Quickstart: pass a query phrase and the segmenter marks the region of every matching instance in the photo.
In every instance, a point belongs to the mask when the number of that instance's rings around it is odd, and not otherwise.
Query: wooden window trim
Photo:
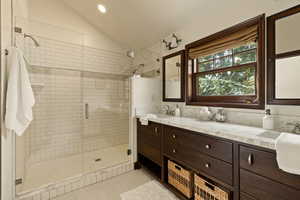
[[[232,108],[265,109],[265,14],[263,14],[258,16],[241,23],[219,32],[194,42],[186,45],[186,73],[186,105],[203,106],[226,107]],[[257,52],[257,58],[255,67],[256,71],[255,75],[256,89],[256,95],[244,96],[196,96],[196,77],[189,73],[188,65],[189,61],[189,57],[188,53],[190,49],[208,43],[208,42],[222,38],[227,35],[234,33],[242,29],[249,27],[254,25],[258,25],[258,37],[256,50]],[[254,63],[245,63],[247,64],[235,65],[229,67],[219,68],[218,70],[222,71],[236,68],[235,69],[252,65]],[[198,71],[198,65],[196,68],[196,72],[192,71],[192,73],[203,73]],[[245,51],[237,53],[243,53]],[[234,57],[234,51],[232,55]],[[250,49],[252,50],[256,48]]]
[[[228,67],[224,67],[211,70],[200,72],[194,73],[195,76],[200,75],[213,74],[223,72],[234,70],[241,69],[239,68],[255,67],[256,69],[257,62],[252,62],[250,63],[243,64],[239,65],[236,65]]]

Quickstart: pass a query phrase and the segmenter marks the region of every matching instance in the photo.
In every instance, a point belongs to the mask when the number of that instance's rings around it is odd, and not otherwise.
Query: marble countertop
[[[182,117],[177,117],[159,114],[155,114],[158,118],[149,118],[148,120],[150,121],[181,128],[205,134],[227,139],[240,142],[258,146],[270,149],[275,150],[275,142],[276,138],[280,136],[280,132],[275,131],[271,131],[260,128],[241,125],[227,123],[223,123],[211,121],[201,121],[198,119]]]

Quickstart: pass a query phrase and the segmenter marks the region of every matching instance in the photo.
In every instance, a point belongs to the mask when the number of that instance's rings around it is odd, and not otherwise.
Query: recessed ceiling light
[[[102,13],[106,13],[106,11],[107,11],[105,6],[101,4],[98,4],[98,10]]]

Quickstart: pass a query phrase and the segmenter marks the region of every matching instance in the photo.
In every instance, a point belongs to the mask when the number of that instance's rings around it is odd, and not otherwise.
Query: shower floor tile
[[[93,172],[126,162],[129,160],[129,156],[127,154],[128,144],[127,144],[117,146],[101,150],[89,152],[85,153],[49,161],[42,162],[31,166],[26,170],[26,174],[23,185],[17,187],[17,193],[25,191],[29,191],[38,188],[57,183],[67,178],[73,177],[82,174]],[[97,159],[102,159],[97,162],[95,160]]]
[[[113,147],[114,148],[109,148],[98,151],[89,152],[84,154],[83,162],[84,166],[84,173],[87,173],[96,171],[100,169],[106,168],[123,163],[128,161],[130,157],[127,154],[128,144],[124,144],[126,145],[121,145]],[[95,160],[100,159],[99,162]]]
[[[143,170],[136,170],[122,175],[118,176],[106,181],[75,191],[55,199],[56,200],[111,200],[120,200],[120,194],[131,190],[154,179],[148,173]]]

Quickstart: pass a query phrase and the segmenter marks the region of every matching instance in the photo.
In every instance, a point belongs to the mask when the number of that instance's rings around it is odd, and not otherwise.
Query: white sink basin
[[[278,132],[270,131],[266,131],[256,136],[260,137],[272,139],[277,139],[280,135],[280,133]]]

